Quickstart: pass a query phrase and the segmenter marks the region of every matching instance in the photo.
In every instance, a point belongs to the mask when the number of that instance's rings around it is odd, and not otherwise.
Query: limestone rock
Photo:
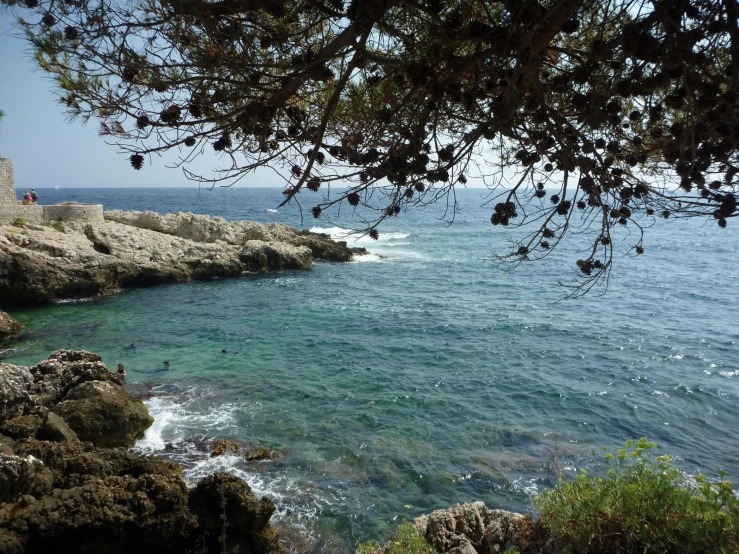
[[[93,295],[102,291],[132,286],[143,286],[187,280],[238,276],[247,271],[255,272],[309,268],[314,258],[337,261],[348,261],[356,249],[347,248],[345,243],[332,241],[328,236],[297,230],[281,224],[263,224],[246,221],[229,222],[221,218],[184,213],[162,215],[152,212],[131,212],[105,211],[105,223],[70,222],[65,224],[65,233],[42,227],[26,228],[24,234],[19,234],[9,227],[0,226],[0,299],[13,298],[15,302],[47,302],[55,298]]]
[[[241,456],[245,461],[274,460],[281,458],[282,456],[279,452],[265,447],[261,443],[247,444],[242,444],[226,439],[219,439],[215,441],[210,457],[215,457],[223,455]]]
[[[141,400],[131,398],[122,386],[110,381],[89,381],[81,384],[70,390],[63,401],[54,408],[81,440],[90,440],[95,446],[108,447],[132,447],[135,441],[153,422],[146,407]]]
[[[6,364],[0,364],[0,420],[22,415],[25,403],[29,398],[29,393],[34,381],[32,374],[28,368]]]
[[[457,505],[445,510],[437,510],[428,516],[421,516],[414,521],[414,525],[426,539],[431,544],[442,554],[494,554],[512,548],[518,548],[522,553],[541,552],[542,546],[538,536],[534,537],[534,525],[530,516],[501,510],[489,510],[482,501],[468,504]]]
[[[21,330],[23,329],[24,325],[14,319],[9,315],[3,311],[0,310],[0,340],[17,337]]]

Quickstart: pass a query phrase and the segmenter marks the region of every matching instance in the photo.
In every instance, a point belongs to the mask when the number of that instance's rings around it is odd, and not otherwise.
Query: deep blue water
[[[320,541],[350,550],[359,540],[386,537],[410,503],[412,516],[463,501],[483,500],[490,506],[526,510],[537,491],[553,483],[550,460],[553,452],[568,476],[583,467],[597,470],[605,447],[645,435],[673,454],[687,471],[715,475],[720,468],[739,478],[739,336],[737,292],[739,233],[699,221],[659,222],[647,230],[644,256],[627,256],[628,242],[618,254],[607,294],[557,302],[569,292],[556,284],[576,276],[574,243],[539,263],[505,273],[484,262],[491,251],[504,249],[506,233],[489,225],[490,207],[481,207],[486,191],[471,189],[458,193],[459,210],[451,227],[442,221],[443,205],[404,214],[387,223],[378,242],[362,238],[356,243],[388,258],[366,257],[362,263],[314,265],[313,270],[131,290],[98,302],[60,305],[13,312],[31,334],[7,362],[32,365],[59,347],[96,350],[110,367],[125,362],[130,382],[150,383],[160,395],[147,402],[157,422],[138,447],[147,452],[160,452],[172,442],[192,481],[219,468],[243,475],[257,491],[277,499],[281,521],[302,527]],[[89,189],[39,190],[42,204],[66,200],[103,203],[106,208],[194,212],[340,232],[334,224],[310,218],[308,197],[303,222],[296,206],[274,210],[281,199],[279,189]],[[197,438],[221,436],[258,440],[285,453],[280,461],[247,466],[231,458],[198,459]],[[165,358],[171,362],[169,371],[155,373]]]

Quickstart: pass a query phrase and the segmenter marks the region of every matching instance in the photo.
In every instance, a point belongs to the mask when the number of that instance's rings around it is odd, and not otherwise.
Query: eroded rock
[[[8,314],[0,310],[0,340],[8,339],[17,337],[21,330],[23,329],[24,325],[14,319]]]

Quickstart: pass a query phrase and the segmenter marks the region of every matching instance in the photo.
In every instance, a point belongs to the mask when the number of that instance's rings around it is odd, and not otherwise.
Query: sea
[[[277,222],[325,233],[370,251],[350,263],[315,263],[312,269],[134,289],[101,298],[11,311],[27,330],[3,362],[31,366],[60,347],[98,352],[109,367],[125,363],[128,383],[142,393],[155,422],[135,447],[143,453],[167,455],[183,463],[189,485],[214,471],[228,471],[245,479],[257,495],[272,497],[278,508],[273,520],[282,534],[299,536],[311,552],[352,552],[360,541],[386,540],[401,521],[458,503],[482,500],[490,507],[529,512],[537,493],[583,471],[602,472],[604,447],[613,451],[629,439],[647,436],[691,475],[739,477],[739,235],[732,221],[722,230],[713,221],[644,219],[619,230],[614,240],[614,261],[609,283],[582,297],[569,298],[578,271],[575,263],[592,237],[582,228],[542,261],[508,269],[490,262],[492,254],[504,252],[519,231],[490,225],[491,193],[486,189],[462,189],[449,199],[403,212],[382,224],[378,241],[351,232],[367,215],[345,206],[330,219],[313,219],[309,211],[321,195],[299,194],[300,203],[281,207],[280,188],[38,189],[41,203],[65,201],[101,203],[108,209],[194,212],[234,220]],[[284,454],[278,461],[247,463],[235,457],[208,457],[208,446],[219,437],[259,442]],[[645,253],[637,256],[632,248],[643,230]]]

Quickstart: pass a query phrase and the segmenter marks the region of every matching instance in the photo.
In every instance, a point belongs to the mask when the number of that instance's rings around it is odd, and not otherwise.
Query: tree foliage
[[[142,169],[147,156],[174,149],[189,178],[204,179],[186,170],[190,160],[210,149],[222,154],[223,166],[216,182],[233,183],[260,166],[276,167],[285,178],[284,201],[310,201],[313,216],[321,217],[338,207],[363,205],[371,215],[364,230],[376,239],[381,221],[401,215],[407,207],[439,201],[474,177],[494,189],[489,204],[492,225],[523,225],[512,249],[495,259],[513,263],[545,257],[568,233],[583,231],[588,241],[588,251],[577,263],[585,286],[605,279],[612,264],[614,227],[631,227],[634,252],[643,253],[643,228],[658,218],[704,216],[724,227],[736,214],[739,130],[739,5],[736,0],[401,0],[53,0],[0,1],[14,5],[41,67],[56,78],[61,99],[73,116],[101,119],[101,132],[127,151],[132,167]],[[331,184],[350,185],[346,190],[309,199],[299,193],[323,190]]]

